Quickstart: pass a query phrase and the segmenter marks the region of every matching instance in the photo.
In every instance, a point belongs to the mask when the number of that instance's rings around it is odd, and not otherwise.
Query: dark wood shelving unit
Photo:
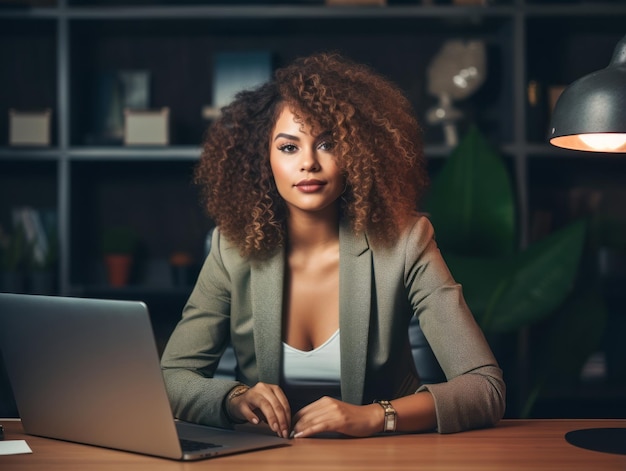
[[[615,44],[626,32],[626,3],[622,1],[493,0],[486,6],[424,5],[418,0],[388,1],[388,6],[331,7],[317,1],[227,3],[204,1],[88,1],[54,0],[29,7],[1,7],[0,17],[0,225],[9,226],[12,207],[26,205],[54,208],[58,217],[59,253],[56,294],[101,297],[134,297],[148,299],[161,338],[167,336],[180,307],[192,287],[175,285],[167,277],[167,254],[181,248],[193,253],[198,263],[202,262],[205,235],[211,224],[204,216],[191,183],[192,168],[200,153],[200,142],[207,123],[201,116],[202,106],[211,104],[213,55],[224,50],[270,50],[276,67],[316,50],[332,49],[369,64],[398,83],[406,92],[424,125],[425,150],[434,174],[450,153],[440,128],[426,124],[425,113],[436,101],[426,90],[426,68],[444,41],[455,38],[484,40],[488,53],[488,78],[478,92],[457,105],[466,114],[460,129],[474,122],[504,155],[517,191],[520,245],[531,243],[537,212],[553,213],[553,229],[584,214],[582,210],[563,211],[562,201],[576,185],[611,196],[611,215],[626,223],[626,159],[618,156],[597,156],[552,148],[544,140],[550,113],[546,93],[550,86],[568,84],[581,76],[608,65]],[[88,144],[94,114],[93,95],[95,77],[103,70],[126,68],[150,70],[153,105],[171,107],[172,144],[164,147],[132,147]],[[103,226],[133,222],[144,242],[143,270],[128,289],[114,291],[104,282],[97,242]],[[25,148],[8,146],[8,109],[53,109],[51,147]],[[526,90],[531,79],[542,86],[541,110],[529,108]]]

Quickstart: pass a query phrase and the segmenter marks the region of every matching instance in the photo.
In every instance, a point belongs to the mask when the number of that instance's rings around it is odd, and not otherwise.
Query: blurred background
[[[191,179],[204,131],[236,91],[266,81],[273,70],[299,56],[319,51],[338,51],[383,73],[403,88],[422,124],[426,158],[433,185],[423,207],[432,215],[444,255],[459,281],[505,372],[509,392],[507,417],[626,417],[626,190],[626,155],[567,151],[549,146],[546,139],[553,105],[563,88],[584,75],[608,66],[615,46],[626,32],[626,0],[253,0],[243,1],[1,0],[0,13],[0,291],[143,300],[149,305],[159,349],[163,348],[189,294],[207,249],[206,235],[213,225],[204,213]],[[0,417],[17,415],[4,370],[0,367]],[[123,260],[128,272],[117,275],[111,270]],[[472,203],[465,214],[457,212],[460,200]]]

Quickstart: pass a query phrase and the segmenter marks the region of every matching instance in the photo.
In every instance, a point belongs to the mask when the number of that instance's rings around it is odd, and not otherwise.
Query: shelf
[[[76,6],[52,8],[36,8],[25,10],[16,9],[12,10],[8,9],[0,10],[0,18],[33,19],[37,18],[50,19],[61,17],[73,20],[100,20],[121,19],[125,20],[138,19],[145,20],[160,19],[171,20],[204,19],[218,19],[222,20],[247,19],[258,21],[269,19],[302,19],[313,20],[335,18],[355,20],[371,18],[378,19],[417,18],[460,18],[468,20],[490,17],[509,16],[515,13],[516,9],[509,5],[484,7],[478,6],[394,5],[384,6],[344,6],[267,4],[263,5],[184,5],[177,4],[157,6],[98,6],[80,7]]]
[[[137,0],[59,0],[48,7],[0,8],[0,133],[0,224],[9,228],[12,208],[25,205],[57,210],[60,245],[58,294],[146,299],[156,318],[161,341],[166,338],[191,287],[176,287],[168,277],[167,259],[172,251],[183,248],[201,262],[206,234],[212,222],[207,220],[192,182],[193,168],[201,152],[201,141],[208,122],[202,118],[201,108],[212,104],[213,56],[220,51],[270,50],[276,68],[298,56],[321,50],[337,50],[360,62],[365,62],[397,83],[405,92],[422,124],[426,155],[432,176],[443,166],[452,149],[446,145],[441,127],[427,124],[425,114],[438,100],[427,92],[427,68],[443,44],[450,39],[480,39],[488,49],[487,81],[469,98],[455,102],[465,117],[458,123],[459,135],[471,124],[477,124],[504,160],[518,195],[518,229],[522,247],[581,215],[595,215],[592,205],[600,193],[601,209],[626,224],[626,157],[567,151],[550,146],[546,140],[550,111],[546,93],[550,86],[566,85],[588,73],[606,66],[626,24],[626,3],[593,1],[499,0],[488,6],[421,5],[419,0],[388,0],[389,6],[325,6],[322,0],[260,2],[213,1]],[[144,70],[150,72],[150,107],[170,106],[171,145],[159,147],[111,145],[98,134],[98,112],[95,103],[100,74],[113,70]],[[107,287],[98,242],[104,227],[121,224],[135,227],[143,238],[139,270],[129,287],[120,290]],[[44,148],[9,147],[7,108],[22,109],[52,108],[52,146]],[[529,107],[527,88],[532,79],[542,87],[540,107]],[[550,227],[545,226],[546,213],[550,218]]]
[[[215,4],[211,2],[137,1],[67,1],[48,7],[0,9],[0,57],[9,67],[2,89],[15,91],[0,95],[0,129],[8,127],[2,107],[53,107],[53,145],[48,148],[10,148],[0,132],[0,166],[24,169],[12,175],[28,185],[29,172],[24,165],[44,165],[58,193],[55,199],[64,236],[61,270],[61,291],[89,282],[89,269],[76,266],[76,259],[93,259],[94,248],[87,250],[81,236],[97,237],[101,214],[89,214],[85,201],[104,209],[108,197],[96,196],[98,190],[108,195],[115,184],[123,187],[131,208],[136,189],[144,186],[143,169],[160,182],[163,171],[177,192],[190,183],[192,167],[201,153],[201,137],[208,123],[201,118],[201,108],[212,103],[212,57],[217,51],[254,49],[271,50],[276,67],[315,50],[337,49],[358,61],[369,63],[404,89],[424,127],[425,153],[435,173],[453,150],[443,143],[442,128],[425,123],[424,114],[437,100],[426,92],[426,69],[444,41],[454,38],[483,40],[488,48],[488,79],[471,98],[454,103],[465,114],[458,131],[461,135],[469,122],[477,123],[503,157],[520,192],[520,232],[525,233],[530,203],[536,201],[532,186],[537,180],[537,163],[583,161],[599,157],[557,149],[546,144],[542,130],[547,126],[547,111],[535,122],[525,107],[527,75],[545,84],[564,83],[607,62],[615,42],[623,33],[626,5],[614,3],[553,3],[512,0],[488,6],[423,5],[390,0],[388,6],[341,7],[324,5],[322,1]],[[98,72],[123,69],[149,70],[151,85],[151,107],[171,106],[171,145],[163,147],[131,147],[120,145],[92,145],[89,136],[94,134],[94,97]],[[22,201],[12,194],[0,208],[0,216],[6,220],[8,208]],[[178,203],[186,207],[194,204],[188,191]],[[126,181],[117,174],[131,168],[134,181]],[[595,52],[582,61],[582,45],[590,46]],[[27,77],[16,87],[14,77]],[[203,217],[191,216],[194,226]]]
[[[390,4],[386,6],[327,6],[320,2],[316,4],[271,4],[271,3],[255,5],[246,4],[232,5],[187,5],[174,2],[169,5],[107,5],[52,7],[37,7],[25,9],[4,7],[0,12],[0,18],[37,20],[41,19],[46,20],[62,18],[70,20],[164,20],[213,19],[224,20],[248,19],[256,21],[283,19],[301,19],[314,20],[334,18],[355,20],[368,19],[384,20],[393,19],[460,19],[472,21],[493,17],[507,17],[522,13],[527,17],[558,17],[613,16],[626,14],[626,5],[615,2],[593,2],[564,4],[560,3],[550,4],[528,4],[521,6],[513,5],[513,0],[496,5],[482,6],[442,5],[420,5],[416,0],[415,5],[407,4]]]
[[[71,161],[100,160],[111,161],[146,160],[162,161],[177,160],[197,160],[201,152],[201,148],[190,146],[144,147],[73,147],[68,150],[68,155]]]

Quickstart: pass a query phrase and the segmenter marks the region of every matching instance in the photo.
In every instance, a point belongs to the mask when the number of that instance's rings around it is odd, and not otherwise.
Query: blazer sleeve
[[[455,282],[436,244],[433,226],[426,217],[420,217],[413,227],[407,239],[406,252],[405,280],[414,314],[418,317],[420,326],[447,378],[447,383],[422,385],[417,392],[428,390],[434,398],[437,416],[437,428],[441,434],[494,425],[503,417],[505,406],[505,385],[502,372],[480,328],[476,322],[464,299],[461,285]]]
[[[170,337],[161,359],[161,365],[168,395],[175,417],[187,421],[221,427],[232,427],[222,408],[223,400],[230,390],[239,383],[231,380],[213,378],[220,359],[229,341],[231,292],[229,276],[222,260],[223,240],[216,229],[213,235],[212,248],[204,264],[192,293],[183,310],[182,317]]]

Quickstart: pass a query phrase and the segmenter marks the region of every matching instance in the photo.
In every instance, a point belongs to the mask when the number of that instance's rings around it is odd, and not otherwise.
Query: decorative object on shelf
[[[145,70],[116,70],[103,72],[98,77],[96,83],[96,89],[93,94],[96,101],[93,107],[94,111],[93,120],[93,134],[87,137],[88,144],[119,144],[123,142],[125,128],[124,121],[124,110],[128,109],[135,110],[146,110],[150,108],[150,72]]]
[[[444,131],[445,141],[448,146],[453,147],[458,144],[458,136],[455,122],[462,118],[462,113],[453,106],[453,101],[465,99],[476,91],[484,82],[486,75],[486,49],[484,43],[478,40],[467,41],[457,40],[447,40],[428,66],[428,92],[439,99],[439,103],[434,107],[428,110],[426,117],[428,122],[433,125],[442,124]]]
[[[50,146],[51,140],[51,117],[52,113],[50,109],[46,109],[42,111],[22,111],[14,109],[9,109],[9,144],[13,146]]]
[[[485,333],[505,371],[514,371],[519,365],[505,363],[508,358],[499,355],[511,334],[539,322],[550,322],[557,326],[545,342],[538,342],[532,347],[542,362],[527,373],[531,391],[527,396],[522,396],[523,407],[519,415],[528,416],[538,394],[548,381],[570,381],[577,380],[584,362],[599,344],[606,315],[593,283],[578,282],[579,266],[587,233],[585,221],[577,221],[532,244],[524,250],[517,249],[515,195],[506,165],[478,130],[473,126],[460,142],[433,181],[425,203],[437,233],[438,243],[453,275],[463,286],[465,298],[477,321]],[[589,312],[595,309],[594,322],[589,322]],[[516,378],[512,375],[509,381],[513,391]]]
[[[124,130],[124,145],[168,145],[170,140],[169,131],[169,124],[170,108],[164,107],[159,110],[143,110],[125,109],[124,114],[125,119]]]
[[[557,101],[550,126],[549,141],[553,146],[582,151],[616,153],[626,153],[626,83],[626,35],[616,45],[609,66],[578,79],[564,90]]]
[[[203,107],[202,114],[204,119],[214,119],[219,115],[220,109],[230,103],[239,91],[256,87],[268,81],[271,77],[273,67],[272,62],[272,54],[268,51],[248,51],[226,52],[216,53],[214,59],[213,94],[213,105]]]
[[[102,250],[109,283],[112,287],[121,287],[125,286],[129,283],[131,271],[134,259],[134,255],[137,245],[138,237],[135,231],[128,227],[112,227],[105,230],[102,237]]]

